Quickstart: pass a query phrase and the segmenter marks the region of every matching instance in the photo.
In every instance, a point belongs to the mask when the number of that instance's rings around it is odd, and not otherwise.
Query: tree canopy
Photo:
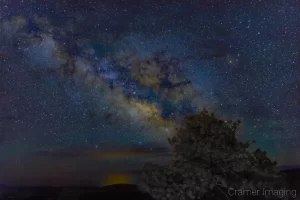
[[[241,122],[242,121],[228,121],[217,118],[214,113],[210,113],[205,110],[198,114],[186,117],[174,136],[169,138],[169,142],[173,149],[175,156],[173,160],[166,166],[162,166],[150,163],[145,164],[143,175],[143,183],[142,187],[156,199],[170,199],[174,200],[181,199],[205,199],[215,195],[220,196],[224,199],[228,198],[228,190],[231,188],[238,190],[258,190],[276,188],[279,184],[282,177],[276,165],[277,163],[268,158],[267,152],[257,149],[251,153],[248,148],[256,141],[241,142],[236,138]]]

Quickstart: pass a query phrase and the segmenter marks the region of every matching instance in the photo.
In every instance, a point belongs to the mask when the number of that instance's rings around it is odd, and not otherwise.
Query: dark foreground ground
[[[115,185],[107,186],[99,188],[87,187],[83,188],[77,187],[68,187],[63,188],[55,187],[35,187],[13,188],[7,187],[2,189],[2,195],[0,192],[0,199],[3,200],[9,199],[12,200],[100,200],[104,199],[113,200],[126,199],[135,200],[152,200],[151,196],[140,191],[138,189],[136,185],[124,184]]]
[[[152,200],[151,195],[141,192],[136,185],[126,184],[118,184],[116,185],[106,186],[101,188],[85,187],[61,187],[63,188],[55,187],[8,187],[4,185],[0,185],[0,200],[65,200],[106,200],[119,200],[123,199],[138,200]],[[297,193],[296,196],[282,199],[300,199],[300,169],[296,170],[287,170],[283,172],[287,174],[287,181],[289,184],[289,188],[284,188],[287,190],[296,190]],[[245,197],[242,199],[264,199],[259,197]],[[205,200],[212,199],[218,199],[215,197],[210,197]],[[229,199],[238,199],[236,198],[230,197]]]

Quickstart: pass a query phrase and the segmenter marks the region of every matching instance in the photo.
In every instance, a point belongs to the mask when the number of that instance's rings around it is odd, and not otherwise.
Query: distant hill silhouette
[[[14,200],[48,200],[49,198],[55,200],[57,199],[62,200],[66,199],[67,200],[71,199],[84,200],[123,200],[127,199],[134,200],[153,200],[150,195],[139,190],[136,185],[126,184],[117,184],[113,185],[96,188],[98,187],[65,187],[61,188],[57,187],[12,187],[0,186],[0,199],[3,200],[9,199]]]
[[[136,185],[124,184],[116,184],[114,185],[106,186],[101,188],[96,192],[92,194],[85,194],[80,196],[78,200],[87,200],[85,199],[94,200],[102,199],[117,200],[125,199],[138,200],[152,200],[153,198],[148,194],[141,192]]]
[[[300,165],[283,165],[279,166],[279,169],[284,172],[286,171],[293,170],[300,170]]]
[[[0,184],[0,200],[4,200],[8,199],[15,200],[46,200],[50,199],[55,200],[73,199],[84,200],[124,200],[128,199],[133,200],[154,200],[150,195],[139,190],[137,185],[129,184],[118,184],[101,187],[9,187],[3,184]],[[294,189],[300,192],[300,169],[291,168],[287,167],[287,168],[282,169],[282,172],[287,175],[286,177],[289,187],[288,189]],[[216,199],[213,197],[206,197],[205,200]],[[300,196],[298,192],[297,197]],[[257,198],[258,200],[263,198]]]

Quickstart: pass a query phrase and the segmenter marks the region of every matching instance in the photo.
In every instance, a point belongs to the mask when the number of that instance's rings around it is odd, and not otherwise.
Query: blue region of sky
[[[24,3],[17,1],[3,1],[1,13],[3,18],[22,14],[29,18],[33,18],[35,14],[45,16],[56,26],[61,26],[77,12],[84,17],[83,23],[71,24],[79,36],[90,39],[98,57],[110,55],[119,56],[133,53],[142,56],[150,56],[154,51],[163,50],[175,58],[190,58],[182,63],[186,76],[203,94],[208,104],[212,104],[218,114],[231,118],[239,118],[243,120],[242,139],[257,141],[257,146],[267,150],[271,156],[282,164],[299,164],[300,99],[299,94],[300,81],[299,62],[300,30],[300,4],[296,1],[279,1],[229,1],[221,3],[208,2],[198,3],[194,1],[177,3],[169,1],[156,2],[152,4],[131,1],[120,3],[105,1],[77,2],[71,1]],[[5,138],[1,140],[0,153],[1,161],[7,172],[1,179],[13,183],[9,173],[24,174],[26,169],[19,167],[26,162],[28,167],[35,169],[42,165],[46,170],[37,175],[33,175],[36,179],[48,170],[43,159],[55,160],[54,167],[61,174],[71,168],[76,174],[81,173],[84,180],[88,171],[92,174],[104,163],[85,159],[89,156],[93,157],[95,152],[101,157],[104,151],[113,151],[116,155],[120,145],[122,151],[134,152],[152,148],[159,153],[161,145],[165,145],[164,138],[140,133],[146,130],[136,125],[127,126],[119,122],[108,122],[93,113],[106,103],[99,105],[100,97],[91,88],[87,93],[78,87],[64,83],[58,84],[56,78],[37,75],[37,79],[32,79],[33,70],[17,58],[6,69],[0,69],[2,95],[0,104],[16,116],[16,120],[1,121],[0,125],[1,131],[5,133]],[[118,165],[127,170],[135,169],[147,159],[131,159],[126,166]],[[87,154],[69,154],[68,147],[83,149]],[[109,161],[108,168],[118,169],[116,161]],[[71,161],[60,161],[64,155],[71,157]],[[112,40],[106,41],[100,35],[110,35]],[[48,154],[42,152],[60,152],[62,156]],[[57,61],[52,60],[52,66]],[[34,156],[31,152],[38,152]]]

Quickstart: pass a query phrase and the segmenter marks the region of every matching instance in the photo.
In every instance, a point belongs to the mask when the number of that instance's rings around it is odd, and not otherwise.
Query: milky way
[[[103,1],[91,1],[91,3],[81,3],[73,1],[32,3],[3,2],[1,13],[0,60],[0,163],[3,168],[0,177],[0,182],[15,184],[17,182],[24,184],[67,184],[81,182],[88,184],[101,184],[104,171],[131,173],[138,171],[143,163],[149,160],[161,163],[171,156],[166,138],[172,134],[176,125],[184,116],[195,113],[204,108],[208,108],[224,118],[241,119],[243,123],[239,137],[243,140],[256,139],[258,147],[266,149],[271,157],[283,165],[299,164],[299,137],[300,123],[299,100],[300,74],[299,70],[300,22],[300,5],[295,1],[234,2],[214,3],[179,3],[167,1],[162,2],[144,3],[131,1],[120,3],[114,3]],[[55,176],[48,175],[55,172]]]

